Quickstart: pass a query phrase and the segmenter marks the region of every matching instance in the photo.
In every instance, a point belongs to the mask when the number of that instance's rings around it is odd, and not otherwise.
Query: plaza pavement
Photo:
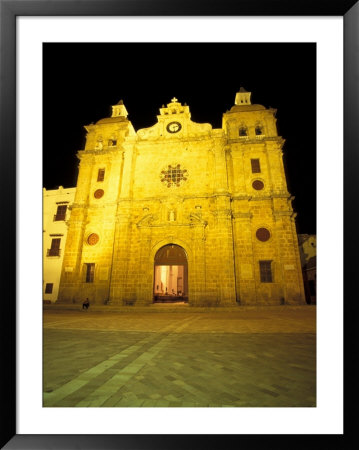
[[[241,307],[213,310],[192,308],[187,305],[155,305],[145,308],[90,307],[89,311],[82,311],[79,305],[58,306],[50,305],[44,308],[43,325],[43,406],[49,407],[316,407],[316,306]]]

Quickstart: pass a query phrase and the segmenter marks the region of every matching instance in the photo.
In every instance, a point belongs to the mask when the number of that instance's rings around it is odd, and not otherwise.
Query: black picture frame
[[[1,221],[2,231],[1,250],[3,265],[1,273],[2,283],[1,314],[1,359],[3,382],[1,388],[2,421],[1,426],[1,447],[9,449],[69,449],[73,448],[94,449],[176,449],[204,447],[209,448],[229,448],[236,446],[248,449],[262,445],[268,448],[287,448],[289,443],[293,448],[311,448],[325,443],[326,448],[350,448],[356,425],[356,417],[354,405],[354,381],[357,375],[357,349],[358,335],[356,323],[358,310],[356,298],[356,264],[358,233],[358,202],[354,187],[354,178],[359,167],[359,153],[356,147],[359,131],[359,6],[357,0],[298,0],[294,3],[283,0],[224,0],[211,2],[204,0],[89,0],[85,1],[69,0],[0,0],[0,140],[0,158],[2,206],[6,219]],[[16,211],[16,17],[24,16],[179,16],[342,16],[344,20],[344,181],[345,234],[347,238],[344,242],[345,268],[344,280],[346,299],[344,307],[345,332],[344,363],[344,435],[119,435],[16,435]]]

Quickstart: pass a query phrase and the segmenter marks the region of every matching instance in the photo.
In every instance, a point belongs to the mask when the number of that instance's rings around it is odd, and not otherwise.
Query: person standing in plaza
[[[82,309],[84,309],[88,310],[88,309],[90,305],[89,299],[87,297],[86,299],[83,303],[82,305]]]

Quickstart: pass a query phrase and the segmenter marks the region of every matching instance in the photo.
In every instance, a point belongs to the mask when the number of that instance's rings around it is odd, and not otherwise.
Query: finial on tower
[[[250,105],[251,103],[251,92],[247,92],[242,86],[239,91],[239,92],[236,93],[235,101],[235,105],[241,105],[239,106],[246,105]]]

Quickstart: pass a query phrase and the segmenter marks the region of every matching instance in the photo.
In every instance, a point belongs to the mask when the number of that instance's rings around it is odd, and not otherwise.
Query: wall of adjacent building
[[[308,304],[316,304],[316,292],[317,288],[316,277],[316,235],[302,234],[298,235],[299,249],[302,267],[303,277],[305,292],[306,300]]]
[[[70,216],[70,212],[69,207],[73,202],[75,194],[76,188],[63,188],[61,185],[58,189],[52,190],[43,189],[43,300],[48,301],[55,302],[58,297],[59,286],[63,259],[67,234],[67,227],[66,223]],[[60,239],[60,245],[59,252],[51,251],[51,244],[53,239]],[[67,205],[64,219],[56,215],[59,205]],[[52,284],[52,293],[46,293],[46,285]],[[60,218],[62,220],[56,220]]]

